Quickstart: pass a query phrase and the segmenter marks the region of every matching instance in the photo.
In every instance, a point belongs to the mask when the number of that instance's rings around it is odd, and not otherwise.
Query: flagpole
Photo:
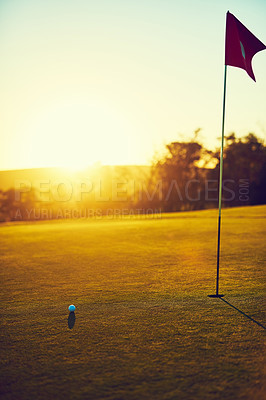
[[[221,141],[220,162],[219,184],[219,206],[218,227],[217,249],[217,266],[216,287],[216,294],[213,295],[209,295],[209,297],[222,297],[225,295],[219,294],[219,281],[220,247],[221,225],[221,217],[222,195],[222,186],[223,164],[223,159],[224,137],[225,115],[226,93],[226,88],[227,70],[227,66],[225,63],[224,74],[224,83],[223,104],[222,125],[222,137]]]

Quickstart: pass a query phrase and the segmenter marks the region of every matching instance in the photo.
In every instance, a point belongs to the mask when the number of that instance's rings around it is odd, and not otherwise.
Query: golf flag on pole
[[[216,293],[208,296],[210,297],[219,298],[225,296],[219,293],[219,277],[220,255],[221,220],[222,198],[223,159],[225,116],[226,92],[227,68],[228,65],[238,67],[244,69],[253,80],[256,81],[252,68],[252,59],[255,54],[260,51],[266,49],[266,46],[249,31],[235,16],[228,11],[226,21],[225,53],[224,80],[223,105],[222,120],[222,135],[221,144],[220,161],[219,184],[219,205],[218,228],[217,253],[217,263],[216,286]]]
[[[233,66],[238,67],[244,69],[253,80],[256,81],[252,68],[252,59],[255,54],[260,51],[266,49],[266,46],[258,39],[232,14],[228,11],[227,13],[226,26],[225,53],[225,65]]]

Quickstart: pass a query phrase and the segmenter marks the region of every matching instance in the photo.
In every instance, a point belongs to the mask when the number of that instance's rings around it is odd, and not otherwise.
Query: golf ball
[[[70,305],[68,308],[70,312],[74,312],[76,308],[74,305]]]

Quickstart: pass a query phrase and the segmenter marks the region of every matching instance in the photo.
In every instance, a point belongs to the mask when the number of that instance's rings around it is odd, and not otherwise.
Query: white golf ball
[[[70,305],[68,308],[70,312],[74,312],[76,308],[74,305]]]

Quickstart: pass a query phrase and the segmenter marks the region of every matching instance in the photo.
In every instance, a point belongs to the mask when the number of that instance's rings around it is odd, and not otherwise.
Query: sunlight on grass
[[[206,296],[215,291],[217,210],[162,215],[160,219],[137,218],[41,222],[28,224],[3,224],[0,230],[2,292],[1,296],[3,329],[1,335],[3,346],[1,361],[4,394],[9,398],[65,398],[70,395],[74,398],[143,399],[257,399],[262,398],[263,367],[263,329],[221,301]],[[259,322],[266,324],[263,306],[265,250],[264,246],[266,206],[223,210],[222,226],[221,289],[227,300]],[[71,331],[67,323],[69,303],[77,307],[75,326]]]

